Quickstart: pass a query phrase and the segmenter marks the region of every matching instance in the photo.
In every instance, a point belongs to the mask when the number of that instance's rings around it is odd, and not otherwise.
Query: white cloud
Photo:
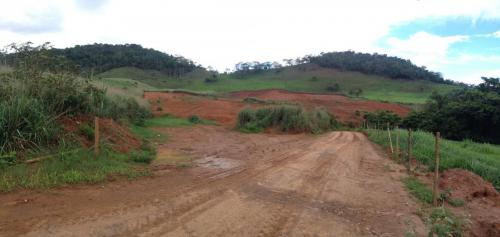
[[[388,54],[394,55],[410,59],[415,63],[419,65],[429,65],[430,68],[434,70],[438,69],[441,65],[447,62],[448,58],[448,50],[452,44],[459,42],[468,40],[468,36],[462,36],[460,35],[443,37],[427,33],[428,32],[418,32],[408,37],[410,38],[404,40],[396,38],[389,38],[386,42],[389,46],[387,50]]]
[[[30,21],[29,16],[43,13],[47,9],[59,9],[63,14],[60,31],[46,31],[36,34],[16,33],[5,27],[0,29],[0,46],[13,42],[30,41],[38,43],[48,41],[53,42],[56,47],[63,47],[96,42],[111,43],[137,43],[163,51],[188,57],[206,66],[211,65],[220,70],[232,66],[239,61],[256,60],[278,60],[329,51],[353,49],[357,51],[374,52],[380,50],[377,45],[380,39],[387,35],[392,27],[407,22],[428,17],[443,17],[500,18],[500,0],[382,0],[376,1],[354,0],[349,1],[333,0],[256,0],[252,1],[234,0],[209,1],[205,0],[145,0],[141,1],[129,0],[108,0],[103,6],[96,1],[85,9],[80,6],[81,0],[70,1],[66,0],[17,0],[5,1],[0,9],[0,19],[10,22]],[[421,34],[413,41],[406,42],[392,39],[393,47],[403,50],[409,56],[416,55],[413,61],[425,63],[435,63],[434,56],[438,58],[445,54],[448,45],[459,39],[447,39],[443,40],[427,35]],[[403,45],[420,47],[418,52],[412,52]],[[415,40],[428,40],[427,48]],[[436,48],[437,54],[428,48]]]
[[[496,31],[498,32],[493,33],[494,36],[498,38],[500,38],[500,31]]]
[[[463,72],[458,73],[450,72],[450,74],[455,80],[463,82],[469,84],[478,84],[482,82],[481,77],[496,77],[496,78],[500,77],[500,69],[496,70],[489,70],[485,71],[477,72],[472,71],[467,73],[461,73]]]

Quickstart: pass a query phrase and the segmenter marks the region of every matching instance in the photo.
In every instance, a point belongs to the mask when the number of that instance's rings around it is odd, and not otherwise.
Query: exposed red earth
[[[133,181],[120,180],[99,185],[69,187],[43,191],[19,191],[0,195],[0,236],[403,236],[408,232],[414,232],[419,236],[425,236],[425,226],[415,212],[418,206],[417,201],[407,193],[400,179],[406,176],[404,168],[387,159],[382,150],[368,140],[364,134],[353,132],[334,132],[322,135],[305,135],[244,134],[219,126],[198,126],[190,128],[163,128],[158,131],[168,132],[170,142],[160,145],[153,176]],[[192,162],[187,168],[162,164],[173,156],[186,156]]]
[[[292,104],[300,104],[307,108],[320,107],[326,108],[330,111],[341,121],[346,123],[351,122],[358,124],[362,121],[361,115],[356,116],[356,111],[364,111],[373,112],[379,110],[389,110],[403,116],[411,112],[408,107],[398,104],[385,103],[367,100],[355,99],[340,95],[328,94],[319,94],[299,93],[273,89],[271,90],[248,91],[234,92],[228,98],[220,97],[216,99],[210,97],[179,93],[150,92],[146,92],[144,97],[153,103],[153,113],[160,114],[167,113],[176,116],[186,117],[192,115],[196,115],[206,119],[212,119],[223,125],[235,126],[237,114],[245,107],[252,107],[265,106],[251,103],[244,103],[243,100],[248,97],[254,97],[262,100],[275,101],[285,101]],[[161,106],[161,109],[156,109]]]

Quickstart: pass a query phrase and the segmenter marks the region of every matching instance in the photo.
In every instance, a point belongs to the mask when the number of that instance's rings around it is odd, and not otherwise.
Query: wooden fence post
[[[438,185],[439,173],[440,153],[440,132],[436,132],[435,139],[435,171],[434,176],[433,195],[433,202],[434,206],[437,206],[438,204]]]
[[[399,130],[397,125],[395,129],[396,137],[396,156],[398,160],[400,158],[400,154],[399,139]]]
[[[94,149],[96,157],[98,154],[99,156],[99,146],[100,142],[99,131],[99,119],[96,115],[94,121]]]
[[[387,123],[387,129],[389,141],[391,153],[391,157],[393,157],[394,151],[392,143],[392,139],[390,131],[390,123]]]
[[[408,149],[407,153],[408,157],[408,168],[409,172],[412,172],[411,164],[412,150],[412,129],[409,129],[408,132]]]

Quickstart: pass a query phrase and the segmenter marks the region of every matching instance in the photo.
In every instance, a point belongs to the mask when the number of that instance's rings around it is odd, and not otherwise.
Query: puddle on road
[[[239,166],[243,164],[243,162],[238,160],[231,159],[225,158],[221,158],[214,156],[209,156],[207,157],[198,159],[193,162],[197,165],[197,166],[205,168],[220,169],[232,169]]]

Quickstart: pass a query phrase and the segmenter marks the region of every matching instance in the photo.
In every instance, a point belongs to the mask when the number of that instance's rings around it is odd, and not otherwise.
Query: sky
[[[134,43],[171,54],[184,56],[206,67],[211,66],[220,71],[233,68],[236,63],[243,61],[276,61],[324,52],[352,50],[359,52],[378,53],[405,58],[420,66],[424,66],[431,70],[441,72],[445,78],[468,83],[480,83],[480,76],[500,77],[500,0],[301,0],[220,0],[216,1],[204,0],[18,0],[0,0],[0,46],[29,41],[36,43],[51,42],[54,47],[60,48],[93,43],[110,43],[115,44]]]

